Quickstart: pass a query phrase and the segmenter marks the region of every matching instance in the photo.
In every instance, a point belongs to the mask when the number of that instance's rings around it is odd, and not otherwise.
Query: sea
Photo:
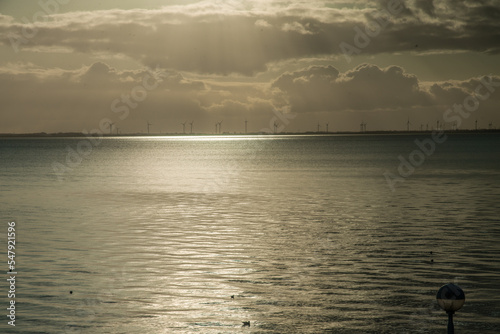
[[[455,333],[500,333],[500,133],[449,133],[438,138],[429,133],[412,134],[163,136],[87,138],[0,138],[0,241],[2,282],[0,286],[0,333],[437,333],[445,333],[449,316],[437,305],[436,296],[439,287],[452,282],[465,291],[465,305],[454,314]],[[9,226],[14,228],[15,235],[8,238]]]

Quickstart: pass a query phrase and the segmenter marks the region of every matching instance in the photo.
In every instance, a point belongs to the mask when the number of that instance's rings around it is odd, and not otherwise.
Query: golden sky
[[[146,132],[149,121],[153,132],[182,132],[182,122],[193,122],[194,132],[214,133],[214,124],[223,120],[223,132],[243,132],[246,119],[249,133],[269,129],[276,120],[282,131],[316,131],[318,124],[323,131],[328,123],[330,131],[357,131],[361,122],[367,123],[367,130],[405,130],[409,118],[413,129],[437,127],[437,120],[449,127],[473,128],[477,119],[479,127],[500,126],[500,4],[495,0],[473,1],[384,0],[374,1],[283,1],[265,0],[169,1],[151,0],[103,1],[45,0],[29,2],[0,2],[0,133],[80,131],[99,127],[103,119],[110,120],[120,132]]]

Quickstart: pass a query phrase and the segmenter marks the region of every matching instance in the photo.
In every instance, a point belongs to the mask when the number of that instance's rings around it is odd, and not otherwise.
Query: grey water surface
[[[452,282],[462,287],[467,297],[464,307],[454,316],[456,333],[500,333],[500,134],[451,134],[409,175],[391,189],[384,173],[398,174],[399,156],[407,160],[418,147],[413,141],[431,138],[429,134],[407,135],[284,136],[203,136],[103,138],[101,143],[83,146],[84,138],[5,138],[0,140],[0,210],[5,273],[7,269],[7,221],[16,221],[16,328],[7,325],[8,283],[2,278],[0,303],[4,313],[0,332],[14,333],[445,333],[447,316],[437,305],[435,295],[441,285]],[[242,327],[242,321],[250,321],[251,327]]]

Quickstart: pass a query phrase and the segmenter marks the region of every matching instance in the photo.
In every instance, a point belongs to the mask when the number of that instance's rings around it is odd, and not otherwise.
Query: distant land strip
[[[161,137],[174,136],[190,137],[197,136],[256,136],[279,135],[367,135],[390,134],[406,134],[410,135],[431,133],[436,130],[409,131],[405,130],[383,130],[378,131],[365,131],[361,132],[351,131],[331,131],[327,132],[323,131],[293,132],[280,132],[274,133],[262,132],[246,133],[226,132],[221,134],[207,133],[195,133],[191,134],[177,133],[153,133],[149,134],[139,133],[105,134],[100,135],[100,137],[118,137],[143,136],[154,137],[163,136]],[[84,137],[89,136],[79,132],[64,132],[52,133],[40,132],[38,133],[0,133],[0,138],[17,137]],[[448,134],[472,134],[495,133],[500,133],[500,129],[459,129],[453,130],[438,130]]]

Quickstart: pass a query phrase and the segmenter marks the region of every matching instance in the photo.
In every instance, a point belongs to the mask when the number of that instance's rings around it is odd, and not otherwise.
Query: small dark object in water
[[[241,322],[243,323],[242,327],[250,327],[250,321],[243,321],[245,322]]]
[[[231,295],[231,299],[234,299],[234,295]]]
[[[431,256],[433,253],[431,250],[430,252]]]
[[[433,263],[434,261],[432,258],[430,262]]]
[[[68,292],[71,294],[74,292],[72,291]]]

